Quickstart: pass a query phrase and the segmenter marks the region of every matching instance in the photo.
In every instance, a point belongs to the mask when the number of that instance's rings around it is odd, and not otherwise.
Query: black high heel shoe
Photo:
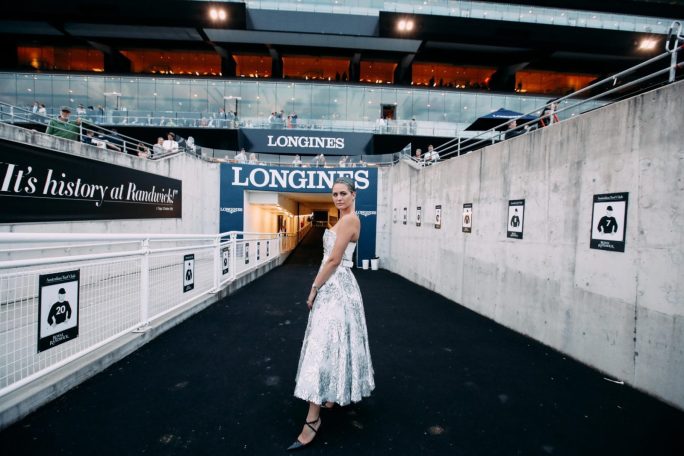
[[[305,423],[314,433],[314,438],[307,443],[302,443],[298,439],[292,444],[287,448],[287,451],[291,451],[301,449],[311,444],[316,436],[318,431],[313,425],[321,421],[320,414],[317,419],[312,421],[306,422]],[[320,430],[320,424],[319,427]]]

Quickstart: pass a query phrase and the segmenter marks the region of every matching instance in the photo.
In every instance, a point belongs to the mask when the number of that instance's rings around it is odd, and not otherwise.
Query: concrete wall
[[[60,151],[54,153],[65,153],[93,159],[182,180],[183,203],[182,208],[182,219],[146,219],[78,222],[27,223],[17,224],[0,224],[0,232],[53,232],[66,233],[70,232],[125,233],[155,233],[174,234],[197,233],[211,234],[219,232],[219,191],[220,179],[218,165],[206,162],[186,154],[183,154],[160,161],[142,159],[117,152],[104,150],[91,146],[0,123],[0,137],[25,144]]]
[[[684,148],[680,131],[684,125],[684,83],[679,83],[603,108],[574,119],[418,171],[404,164],[380,171],[378,218],[378,251],[382,267],[402,275],[508,327],[536,339],[633,386],[684,409],[684,182]],[[629,201],[625,253],[589,249],[593,194],[629,192]],[[526,199],[523,241],[506,238],[508,200]],[[415,206],[422,206],[424,221],[433,220],[435,204],[442,204],[442,230],[429,223],[415,227]],[[461,233],[462,204],[473,203],[473,233]],[[409,207],[409,224],[402,225],[402,207]],[[397,223],[392,223],[393,208],[397,209]]]

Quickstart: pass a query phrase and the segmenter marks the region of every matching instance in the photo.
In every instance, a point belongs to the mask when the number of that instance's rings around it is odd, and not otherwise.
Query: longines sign
[[[366,190],[369,185],[369,169],[358,170],[344,169],[320,169],[306,170],[268,167],[234,166],[232,168],[232,185],[252,189],[285,191],[300,190],[312,192],[329,191],[338,177],[346,176],[355,180],[357,190]]]
[[[375,256],[377,212],[378,169],[373,167],[365,168],[301,168],[221,163],[221,183],[219,216],[221,232],[244,230],[244,221],[249,215],[250,207],[245,205],[244,191],[264,191],[273,192],[330,194],[334,182],[338,177],[345,176],[355,181],[357,191],[355,208],[358,215],[362,218],[360,239],[358,243],[358,259],[368,259]]]
[[[332,155],[356,155],[372,153],[372,133],[339,132],[327,131],[326,132],[304,129],[253,129],[245,128],[239,130],[239,142],[241,147],[250,152],[267,153],[303,154],[307,155],[320,153]]]
[[[335,137],[298,136],[278,136],[268,135],[267,147],[290,147],[307,148],[330,149],[344,149],[345,145],[345,138]]]

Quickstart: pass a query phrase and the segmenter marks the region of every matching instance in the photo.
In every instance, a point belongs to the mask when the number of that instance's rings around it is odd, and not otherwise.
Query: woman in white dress
[[[360,234],[360,221],[354,210],[356,194],[354,181],[346,177],[336,179],[332,189],[333,202],[340,212],[340,219],[332,229],[326,230],[323,237],[324,255],[321,267],[313,283],[307,302],[310,312],[299,362],[294,396],[309,402],[308,414],[301,433],[288,450],[300,449],[312,442],[321,424],[320,407],[331,408],[336,404],[343,406],[368,396],[375,387],[362,299],[358,285],[350,269],[353,265],[352,255]]]

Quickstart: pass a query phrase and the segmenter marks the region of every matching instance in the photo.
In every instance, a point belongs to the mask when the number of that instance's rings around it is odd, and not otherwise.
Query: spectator
[[[227,116],[225,111],[223,108],[219,108],[218,117],[218,121],[217,126],[220,128],[225,128],[227,125]]]
[[[81,136],[81,141],[85,144],[93,145],[94,136],[94,132],[91,128],[87,128],[85,132],[86,134]]]
[[[385,131],[386,123],[385,119],[381,116],[376,120],[376,131],[379,133],[384,133]]]
[[[296,113],[294,112],[292,112],[291,117],[290,115],[292,128],[296,128],[297,124],[298,117]]]
[[[190,135],[186,141],[186,151],[194,155],[198,155],[197,152],[197,148],[198,149],[195,143],[194,137],[191,136]]]
[[[167,140],[163,141],[162,145],[162,149],[163,147],[165,153],[176,152],[178,151],[179,147],[178,141],[177,143],[175,139],[175,135],[172,131],[167,134]]]
[[[298,167],[302,165],[302,162],[300,156],[297,154],[296,154],[293,160],[292,165],[296,167]]]
[[[415,159],[421,164],[425,163],[424,162],[424,158],[425,158],[422,154],[422,150],[419,148],[416,149]]]
[[[107,142],[107,148],[121,152],[126,153],[126,148],[125,141],[121,137],[116,129],[112,127],[110,135],[104,135],[103,137]]]
[[[517,125],[517,120],[513,120],[507,124],[507,130],[504,136],[505,139],[510,139],[514,137],[519,136],[525,133],[527,129],[523,128],[518,128]]]
[[[346,166],[346,162],[348,157],[346,156],[341,156],[339,160],[339,165],[340,167],[344,167]]]
[[[37,115],[39,107],[39,103],[36,101],[34,101],[32,108],[32,113]]]
[[[79,104],[76,111],[77,112],[77,116],[81,117],[85,117],[86,113],[86,110],[84,106],[85,105]]]
[[[136,153],[138,157],[143,158],[149,158],[150,154],[149,148],[148,148],[141,142],[140,142],[137,147]]]
[[[258,164],[258,160],[256,154],[254,153],[250,153],[249,158],[249,164]]]
[[[54,136],[72,140],[78,140],[80,135],[80,119],[73,121],[68,121],[71,113],[70,108],[63,106],[61,109],[61,113],[59,117],[50,120],[47,128],[46,133]]]
[[[235,160],[236,162],[241,163],[246,163],[247,159],[246,153],[244,148],[243,147],[237,155],[236,153]]]
[[[47,112],[45,104],[40,103],[38,110],[39,121],[43,123],[47,121],[46,116],[47,118]]]
[[[558,116],[556,112],[557,104],[554,100],[550,100],[547,104],[543,111],[542,115],[539,120],[539,127],[542,128],[554,123],[558,123],[560,121]]]
[[[163,137],[158,137],[157,142],[153,147],[153,156],[158,156],[163,154],[164,150],[163,145],[164,141]]]
[[[105,118],[105,111],[102,105],[98,105],[96,109],[97,109],[97,117],[98,115],[97,122],[99,123],[103,123]]]
[[[439,153],[435,151],[433,146],[429,144],[428,149],[428,150],[426,154],[425,159],[426,164],[432,164],[438,162],[440,158]]]
[[[417,132],[417,123],[415,119],[413,117],[409,123],[409,131],[411,135],[415,135]]]

